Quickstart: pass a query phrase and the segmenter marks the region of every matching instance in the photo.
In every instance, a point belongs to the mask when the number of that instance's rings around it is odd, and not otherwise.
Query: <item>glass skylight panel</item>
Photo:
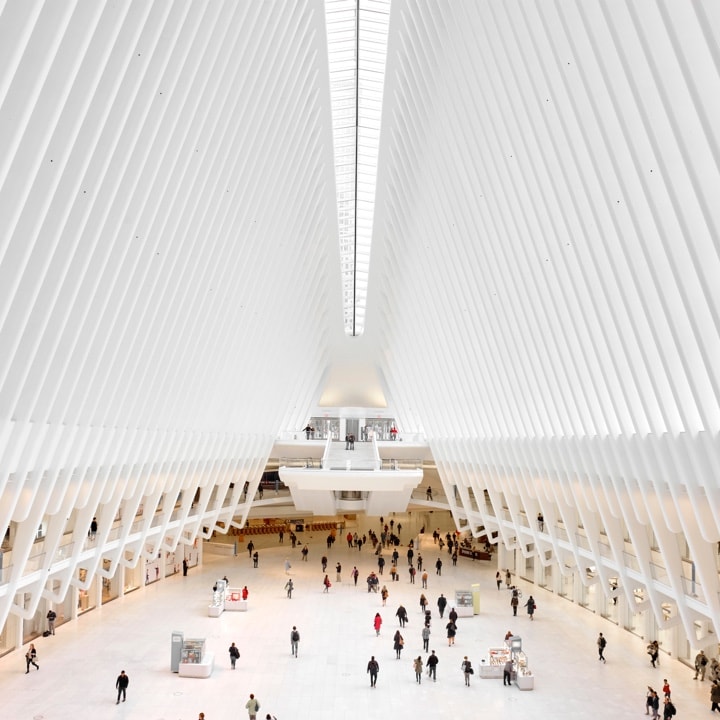
[[[326,16],[335,155],[335,162],[345,330],[348,335],[360,335],[364,330],[365,309],[374,208],[378,150],[389,18],[390,0],[326,0]]]

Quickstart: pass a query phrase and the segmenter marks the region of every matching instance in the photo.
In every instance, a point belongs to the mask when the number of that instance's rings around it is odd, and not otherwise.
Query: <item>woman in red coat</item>
[[[376,613],[373,624],[377,635],[379,636],[380,630],[382,623],[382,619],[379,613]]]

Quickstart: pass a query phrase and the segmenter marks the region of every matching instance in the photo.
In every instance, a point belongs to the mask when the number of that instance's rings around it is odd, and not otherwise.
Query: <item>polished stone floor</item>
[[[695,718],[710,714],[709,683],[694,682],[689,668],[663,655],[661,669],[650,668],[644,642],[570,602],[520,582],[525,597],[532,590],[539,606],[533,623],[523,612],[512,619],[507,590],[496,590],[493,565],[461,559],[454,568],[445,552],[442,576],[435,575],[434,563],[439,554],[429,535],[424,536],[420,548],[430,573],[427,594],[433,609],[431,646],[440,658],[436,682],[416,683],[411,660],[421,654],[420,584],[410,585],[404,552],[400,559],[401,580],[391,584],[387,571],[382,578],[391,594],[384,608],[379,594],[368,594],[363,580],[377,565],[371,549],[350,550],[340,537],[328,555],[332,588],[323,594],[320,557],[327,552],[324,535],[304,538],[310,545],[309,562],[301,562],[300,546],[278,545],[276,536],[256,539],[260,555],[259,569],[253,569],[247,551],[233,557],[206,556],[203,568],[193,568],[187,577],[175,576],[107,604],[58,629],[56,637],[36,640],[40,669],[25,675],[24,649],[0,659],[3,717],[12,720],[67,720],[78,718],[119,718],[151,720],[196,720],[202,710],[207,720],[244,718],[248,693],[255,693],[261,704],[259,719],[270,713],[280,720],[311,718],[315,720],[364,719],[381,713],[394,719],[483,716],[567,720],[643,717],[646,686],[661,687],[663,677],[669,678],[680,717]],[[521,637],[536,681],[530,693],[475,675],[467,688],[459,665],[466,654],[477,669],[488,647],[500,645],[508,628]],[[182,678],[170,672],[171,631],[181,630],[187,638],[204,636],[217,661],[210,679]],[[455,646],[449,648],[435,603],[440,592],[449,597],[477,582],[480,586],[481,614],[459,620]],[[231,587],[249,586],[249,612],[225,612],[220,618],[208,618],[207,608],[214,579],[228,574]],[[406,643],[401,659],[396,661],[391,638],[398,625],[395,613],[400,602],[408,608],[410,620],[404,631]],[[127,702],[115,706],[115,678],[123,668],[131,678]],[[377,688],[371,690],[365,666],[373,653],[381,664]],[[291,600],[285,598],[285,559],[290,558],[296,590]],[[607,664],[598,663],[595,641],[600,630],[608,637]],[[291,657],[289,634],[293,624],[302,632],[298,659]],[[235,671],[230,669],[227,648],[234,640],[242,652]],[[377,611],[384,620],[379,638],[371,625]],[[357,588],[349,580],[353,564],[361,571]],[[335,582],[335,562],[343,563],[342,582]]]

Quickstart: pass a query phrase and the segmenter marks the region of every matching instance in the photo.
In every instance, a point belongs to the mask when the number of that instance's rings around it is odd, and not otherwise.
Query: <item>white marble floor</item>
[[[437,682],[415,683],[411,659],[421,653],[420,584],[410,585],[404,552],[400,558],[401,581],[393,583],[383,575],[391,595],[384,609],[379,595],[367,593],[363,580],[377,564],[370,548],[350,551],[340,537],[329,555],[332,585],[329,594],[322,593],[320,559],[326,550],[324,534],[310,538],[309,562],[300,562],[300,547],[278,546],[275,536],[259,540],[260,567],[254,570],[245,551],[236,558],[206,558],[205,565],[117,600],[59,628],[55,637],[37,640],[40,670],[25,674],[24,649],[0,659],[3,717],[12,720],[69,720],[81,717],[156,720],[196,720],[201,710],[208,720],[246,718],[244,706],[251,691],[261,702],[260,719],[270,712],[280,720],[311,717],[315,720],[365,719],[380,712],[394,720],[440,717],[467,717],[471,711],[494,717],[573,719],[643,717],[646,686],[661,687],[663,677],[669,678],[680,717],[695,718],[709,714],[709,682],[699,683],[687,667],[663,656],[660,669],[650,668],[644,642],[572,603],[520,582],[525,595],[533,591],[539,607],[533,623],[523,613],[512,619],[508,593],[495,589],[494,566],[462,559],[453,568],[445,552],[442,577],[435,576],[433,564],[438,555],[429,536],[424,536],[422,553],[431,573],[427,594],[434,612],[431,643],[440,659]],[[476,675],[467,689],[459,665],[466,654],[477,668],[488,647],[499,645],[508,629],[521,637],[536,679],[533,692],[503,687],[501,680],[483,680]],[[211,679],[182,678],[170,672],[171,631],[182,630],[186,637],[205,637],[217,660]],[[481,614],[460,620],[455,647],[449,647],[434,603],[441,591],[448,597],[476,582],[481,586]],[[208,618],[207,607],[214,578],[228,574],[232,588],[246,584],[250,591],[249,611]],[[411,618],[404,632],[406,643],[402,659],[396,661],[391,638],[398,625],[394,613],[401,602],[407,607]],[[121,668],[131,677],[127,701],[116,707],[114,684]],[[381,663],[377,689],[370,689],[365,666],[373,653]],[[296,589],[292,600],[286,599],[284,561],[290,556]],[[595,641],[600,630],[608,637],[607,664],[598,663]],[[290,657],[289,635],[292,624],[301,631],[299,658]],[[227,648],[234,640],[242,652],[235,671],[230,670]],[[377,638],[371,621],[378,610],[385,621]],[[348,580],[353,563],[361,570],[357,588]],[[336,561],[343,564],[343,582],[334,582]]]

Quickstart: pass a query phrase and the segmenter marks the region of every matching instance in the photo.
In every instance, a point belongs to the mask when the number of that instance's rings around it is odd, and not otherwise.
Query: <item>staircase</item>
[[[326,469],[337,470],[377,470],[380,466],[380,460],[376,453],[376,449],[374,443],[370,442],[354,442],[354,449],[350,450],[345,450],[346,444],[344,441],[331,441],[327,454],[324,459],[323,464]]]

